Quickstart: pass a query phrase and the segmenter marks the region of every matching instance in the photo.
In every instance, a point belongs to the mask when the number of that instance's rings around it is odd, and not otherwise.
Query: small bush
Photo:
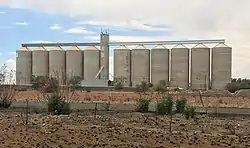
[[[4,98],[5,99],[1,99],[0,102],[0,108],[9,108],[11,106],[12,102],[12,100]]]
[[[183,98],[180,100],[176,100],[176,113],[183,113],[187,102],[187,99]]]
[[[196,108],[192,106],[186,106],[184,111],[184,115],[187,120],[190,118],[194,118],[196,113],[195,114]]]
[[[168,114],[168,115],[172,114],[172,110],[173,106],[174,103],[170,97],[167,97],[165,98],[159,102],[157,104],[156,109],[157,113],[161,115]]]
[[[103,105],[103,107],[105,110],[106,111],[110,111],[110,109],[111,103],[109,102],[105,102]]]
[[[70,112],[70,103],[65,101],[61,96],[55,93],[51,95],[48,100],[48,112],[58,115],[63,114],[69,114]]]
[[[146,99],[147,98],[143,98],[139,100],[136,106],[136,111],[139,112],[148,112],[150,100]]]

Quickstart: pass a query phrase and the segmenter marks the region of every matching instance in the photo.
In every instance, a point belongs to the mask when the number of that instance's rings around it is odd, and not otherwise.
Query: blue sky
[[[20,48],[21,43],[34,42],[80,42],[99,41],[99,34],[102,28],[109,28],[110,36],[111,41],[135,41],[170,40],[195,39],[225,39],[227,45],[233,47],[233,77],[250,77],[250,23],[249,10],[250,1],[246,0],[239,1],[231,0],[190,0],[187,6],[185,0],[149,0],[146,2],[142,0],[128,0],[124,1],[110,0],[101,1],[99,0],[84,1],[80,0],[35,0],[0,0],[0,32],[1,36],[0,45],[0,64],[7,63],[11,68],[15,68],[15,51]]]
[[[99,41],[99,35],[102,28],[104,29],[108,26],[101,24],[90,24],[87,22],[82,22],[72,18],[58,14],[48,14],[41,12],[33,11],[25,9],[17,9],[4,7],[0,7],[0,20],[1,18],[0,27],[0,34],[2,34],[1,42],[0,47],[1,58],[0,62],[9,64],[11,68],[14,66],[13,63],[15,59],[15,51],[20,48],[22,43],[45,42],[86,42]],[[131,37],[132,36],[148,36],[163,35],[161,31],[148,31],[134,28],[126,29],[126,27],[113,26],[113,27],[109,29],[110,34],[120,37],[127,36]],[[112,47],[110,54],[111,58],[113,57]],[[120,39],[116,39],[119,41],[122,41]],[[116,41],[114,38],[113,41]]]

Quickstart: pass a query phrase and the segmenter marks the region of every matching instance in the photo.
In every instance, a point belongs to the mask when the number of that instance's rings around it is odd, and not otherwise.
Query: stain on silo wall
[[[124,47],[125,48],[114,49],[114,80],[118,79],[119,78],[123,78],[124,80],[124,85],[126,86],[130,86],[131,82],[131,50]]]
[[[65,64],[66,66],[65,62],[66,63],[65,51],[61,49],[58,47],[55,48],[49,51],[49,74],[50,76],[58,79],[59,80],[59,84],[61,85],[65,84],[66,73]]]
[[[163,80],[167,82],[169,82],[169,49],[167,49],[163,47],[156,47],[158,48],[153,48],[151,51],[151,82],[153,85],[157,85],[161,80]]]
[[[148,49],[143,48],[139,47],[141,48],[135,49],[134,50],[133,48],[131,57],[132,61],[132,85],[134,86],[138,84],[141,84],[142,81],[146,81],[149,82],[150,76],[150,50]]]
[[[21,48],[21,49],[16,51],[17,56],[16,59],[16,84],[19,85],[24,85],[31,84],[32,68],[32,52],[26,48]]]
[[[179,87],[186,89],[190,88],[189,87],[189,49],[182,45],[177,45],[177,46],[171,49],[171,72],[170,81],[171,85]]]
[[[225,89],[225,86],[229,83],[231,82],[232,72],[232,48],[224,44],[220,44],[212,48],[212,60],[211,65],[212,63],[211,74],[211,83],[212,89],[219,89],[217,90]]]
[[[88,47],[88,48],[84,50],[84,80],[91,80],[96,79],[95,77],[100,69],[100,53],[101,53],[99,49],[98,50],[95,46],[92,46]],[[97,78],[98,79],[100,78],[100,74]]]
[[[204,45],[202,44],[198,45],[192,48],[191,51],[191,89],[207,89],[209,88],[210,80],[210,49]]]
[[[49,54],[48,50],[47,50],[43,48],[37,48],[32,51],[32,75],[37,76],[35,77],[40,76],[44,76],[44,77],[49,75]]]
[[[66,50],[66,73],[67,79],[68,81],[74,77],[81,77],[82,79],[83,75],[83,51],[81,50],[77,47],[71,47],[70,49]]]

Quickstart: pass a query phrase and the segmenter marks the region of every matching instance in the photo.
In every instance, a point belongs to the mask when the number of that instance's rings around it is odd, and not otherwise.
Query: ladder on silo
[[[95,77],[96,80],[102,71],[104,67],[104,65],[102,65]]]

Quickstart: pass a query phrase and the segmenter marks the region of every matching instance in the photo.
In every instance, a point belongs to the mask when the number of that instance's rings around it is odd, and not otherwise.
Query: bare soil
[[[77,92],[75,97],[73,97],[75,101],[104,101],[109,102],[107,101],[118,103],[134,103],[138,101],[141,97],[138,93],[130,92],[112,92],[102,91],[104,92],[98,91],[95,91],[91,92]],[[208,107],[229,107],[246,108],[250,108],[250,101],[249,97],[224,97],[220,96],[216,97],[207,97],[203,96],[204,105]],[[41,94],[38,93],[40,92],[34,91],[19,91],[15,97],[16,100],[22,100],[26,99],[33,100],[40,100],[43,98]],[[189,96],[177,95],[173,95],[173,99],[176,100],[182,98],[180,97],[184,97],[188,98],[188,104],[196,106],[202,106],[202,104],[199,96]],[[160,97],[156,94],[152,94],[154,95],[146,96],[151,99],[152,102],[156,102]]]
[[[29,122],[27,126],[24,125],[25,119],[25,115],[19,112],[6,112],[0,111],[0,147],[5,148],[36,148],[55,148],[57,147],[70,148],[126,148],[130,147],[137,148],[200,148],[225,148],[229,147],[244,148],[250,147],[250,118],[246,117],[229,118],[227,117],[219,117],[197,116],[198,118],[197,123],[194,119],[187,120],[180,115],[174,115],[172,122],[172,132],[169,131],[170,124],[168,116],[156,116],[152,114],[107,112],[101,111],[97,112],[96,118],[94,118],[93,112],[88,111],[75,113],[69,115],[59,116],[55,116],[44,114],[29,114],[28,120]],[[143,122],[148,118],[147,123]]]

